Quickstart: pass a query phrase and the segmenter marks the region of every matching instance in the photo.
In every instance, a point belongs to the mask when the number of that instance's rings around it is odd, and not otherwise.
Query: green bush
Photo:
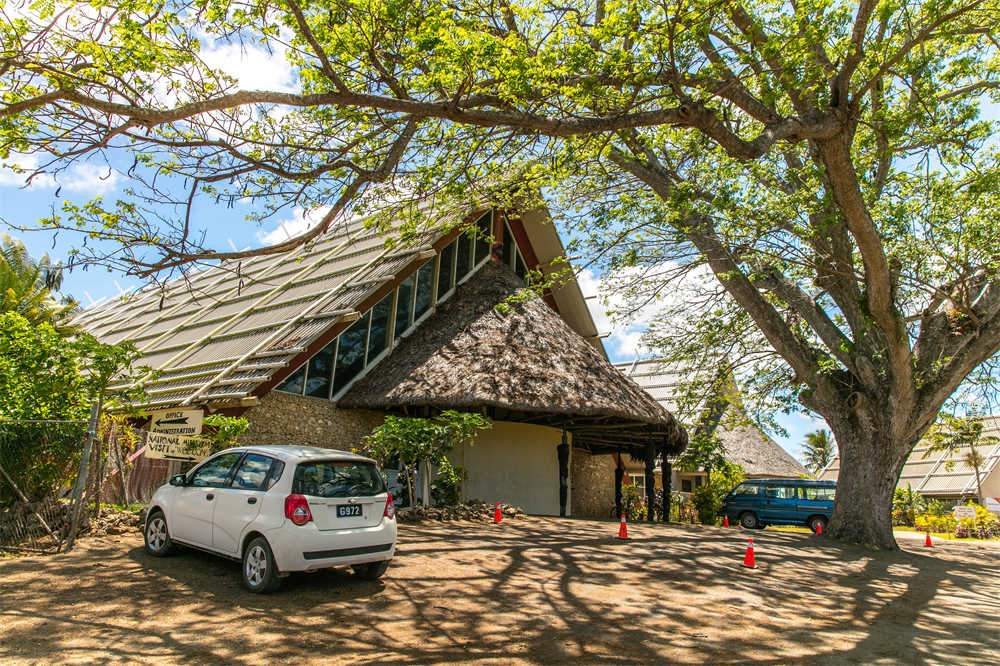
[[[935,532],[940,533],[951,532],[957,527],[957,521],[951,514],[935,515],[927,513],[915,515],[914,526],[916,530],[923,532]]]
[[[907,483],[907,488],[896,488],[894,492],[892,511],[892,525],[914,526],[914,522],[917,515],[924,512],[926,508],[926,502],[923,496],[916,492]]]
[[[645,494],[638,487],[632,484],[622,484],[622,505],[628,521],[632,522],[646,519],[646,514]]]
[[[451,464],[446,458],[437,467],[437,472],[434,480],[431,484],[431,496],[435,506],[455,506],[461,501],[461,493],[462,483],[467,477],[467,472],[463,468]]]

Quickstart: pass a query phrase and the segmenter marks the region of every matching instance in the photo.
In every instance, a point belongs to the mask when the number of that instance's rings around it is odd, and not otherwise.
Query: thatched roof
[[[418,413],[422,410],[465,409],[474,411],[487,406],[495,418],[565,426],[573,432],[574,446],[600,452],[627,449],[636,450],[650,441],[671,455],[685,447],[686,433],[669,412],[617,370],[539,297],[518,302],[502,312],[494,308],[525,285],[510,269],[491,261],[417,330],[338,401],[340,407],[383,409]]]
[[[809,474],[807,469],[772,439],[753,425],[741,424],[729,426],[722,424],[715,431],[726,451],[726,459],[743,467],[746,477],[757,477],[800,478]]]

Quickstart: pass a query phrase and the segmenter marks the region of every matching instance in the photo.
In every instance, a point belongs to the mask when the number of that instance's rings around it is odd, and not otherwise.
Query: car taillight
[[[384,511],[384,517],[390,518],[390,519],[394,518],[396,512],[395,508],[391,494],[388,494],[387,500]]]
[[[293,494],[286,497],[285,504],[285,516],[297,525],[303,525],[313,520],[306,498],[298,494]]]

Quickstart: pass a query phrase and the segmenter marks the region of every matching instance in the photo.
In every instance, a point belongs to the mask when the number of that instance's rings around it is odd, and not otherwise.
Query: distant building
[[[969,446],[950,454],[946,451],[929,451],[930,447],[928,440],[921,440],[911,453],[900,475],[897,486],[904,489],[908,487],[922,495],[943,500],[959,500],[974,499],[978,493],[974,469],[962,460],[969,453]],[[975,447],[985,461],[980,470],[980,481],[984,497],[1000,497],[1000,442],[982,445]],[[840,469],[840,459],[838,454],[818,475],[818,479],[837,480]],[[1000,437],[1000,417],[992,416],[984,418],[983,436]]]
[[[736,404],[727,404],[722,406],[712,427],[724,446],[727,460],[742,466],[747,478],[801,478],[809,475],[808,470],[765,433],[746,422]],[[662,406],[680,419],[689,432],[695,432],[704,418],[711,399],[705,397],[688,406],[678,404],[683,375],[680,369],[656,359],[649,359],[615,364],[616,368],[636,382]],[[670,489],[687,493],[707,482],[705,471],[682,471],[672,468]],[[646,485],[642,465],[626,457],[625,468],[631,482],[641,488]],[[658,470],[654,475],[657,489],[663,487]]]

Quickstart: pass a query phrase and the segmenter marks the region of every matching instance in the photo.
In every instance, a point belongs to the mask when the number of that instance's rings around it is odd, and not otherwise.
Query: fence
[[[148,500],[154,489],[165,481],[171,470],[168,461],[147,459],[144,455],[145,437],[143,432],[134,430],[123,420],[110,417],[104,420],[99,434],[91,440],[89,456],[85,454],[88,434],[86,421],[0,421],[0,551],[51,553],[66,549],[77,534],[86,532],[93,518],[99,515],[102,504],[130,505]]]

